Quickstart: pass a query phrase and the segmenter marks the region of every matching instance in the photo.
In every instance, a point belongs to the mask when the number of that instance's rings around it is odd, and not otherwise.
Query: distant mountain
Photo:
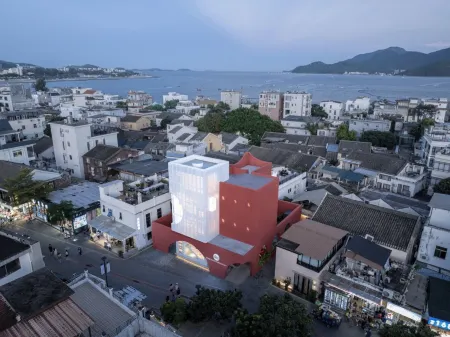
[[[386,49],[380,50],[374,52],[358,55],[350,59],[332,64],[326,64],[322,62],[314,62],[308,65],[296,67],[292,72],[297,73],[339,74],[347,72],[384,73],[393,73],[399,70],[405,70],[404,75],[417,76],[450,76],[450,48],[441,50],[427,54],[419,52],[406,51],[405,49],[398,47],[391,47]]]
[[[25,66],[36,67],[36,66],[32,64],[24,63],[17,62],[17,63],[6,61],[0,60],[0,68],[4,69],[15,68],[17,65],[18,64],[22,66]]]

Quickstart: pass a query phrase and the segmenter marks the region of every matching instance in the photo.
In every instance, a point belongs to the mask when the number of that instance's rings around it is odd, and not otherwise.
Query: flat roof
[[[435,208],[446,210],[450,210],[450,195],[438,193],[434,193],[429,203],[429,206]]]
[[[100,200],[100,196],[99,189],[100,184],[88,181],[84,181],[77,184],[71,185],[65,188],[54,191],[49,194],[48,199],[53,203],[58,204],[62,201],[71,201],[75,207],[87,207],[91,204]]]
[[[136,230],[126,225],[116,221],[112,220],[111,218],[104,215],[101,215],[89,221],[88,220],[89,225],[99,230],[108,234],[114,238],[122,241],[132,236],[136,233]]]
[[[16,255],[29,249],[29,245],[27,245],[18,241],[8,237],[0,233],[0,261],[4,261]]]
[[[213,166],[217,165],[218,164],[210,161],[198,159],[194,159],[187,162],[183,162],[182,165],[194,167],[200,169],[207,169]]]
[[[251,174],[237,174],[233,175],[230,175],[228,181],[227,179],[226,183],[243,187],[250,189],[257,190],[261,188],[272,181],[270,178]]]
[[[127,161],[123,163],[114,164],[109,166],[119,171],[128,172],[144,176],[151,176],[155,174],[168,171],[168,162],[158,161],[151,159],[149,160],[141,160],[143,161],[135,160],[130,161],[132,162]]]
[[[222,235],[218,235],[208,243],[222,248],[240,255],[243,256],[247,254],[254,246],[248,244],[228,237]]]

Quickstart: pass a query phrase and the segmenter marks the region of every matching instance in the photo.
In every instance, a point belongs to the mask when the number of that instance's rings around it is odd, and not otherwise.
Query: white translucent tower
[[[219,183],[228,180],[229,176],[229,162],[196,155],[192,155],[184,158],[169,162],[169,183],[172,202],[172,230],[202,242],[208,242],[219,234]]]

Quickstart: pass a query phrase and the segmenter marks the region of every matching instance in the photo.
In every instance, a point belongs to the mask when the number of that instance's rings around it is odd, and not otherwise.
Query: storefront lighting
[[[246,230],[249,231],[250,231],[249,227],[246,227]]]
[[[140,219],[138,216],[137,221],[137,229],[140,230]]]
[[[182,257],[177,255],[176,258],[177,258],[188,264],[189,264],[203,270],[209,272],[209,269],[192,262],[193,261],[190,261]]]

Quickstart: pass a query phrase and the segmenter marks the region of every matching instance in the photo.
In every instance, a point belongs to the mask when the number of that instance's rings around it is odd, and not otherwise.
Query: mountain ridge
[[[316,61],[307,65],[295,67],[291,72],[296,73],[340,74],[351,72],[355,72],[375,74],[375,73],[398,74],[410,76],[450,76],[450,48],[440,50],[426,54],[421,52],[412,51],[408,51],[400,47],[390,47],[385,49],[377,50],[373,52],[356,55],[352,58],[335,63],[329,64],[320,61]]]

